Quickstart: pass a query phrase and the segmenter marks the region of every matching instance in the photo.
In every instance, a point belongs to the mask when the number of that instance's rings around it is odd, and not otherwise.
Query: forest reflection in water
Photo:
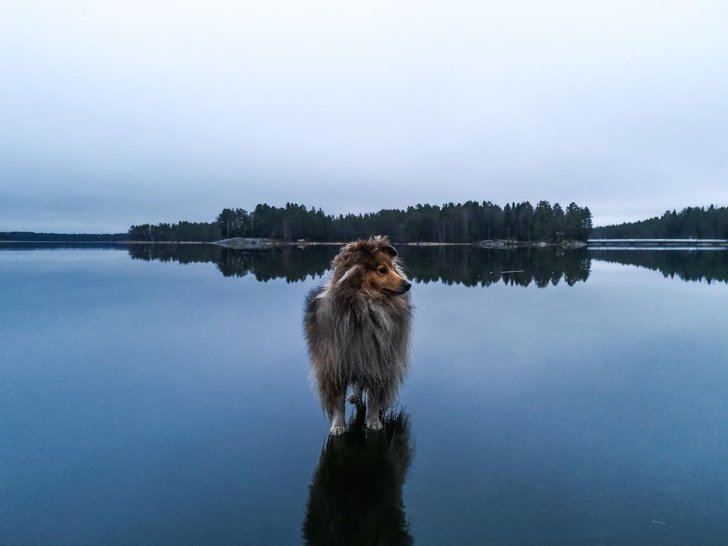
[[[687,281],[728,282],[728,251],[724,249],[688,250],[601,249],[597,250],[544,248],[488,249],[467,246],[400,246],[399,250],[409,277],[417,282],[438,282],[471,286],[487,286],[501,282],[508,285],[547,287],[564,282],[570,286],[588,280],[592,260],[596,260],[635,266],[661,272],[666,277],[677,278]],[[301,247],[285,246],[262,250],[233,250],[214,245],[158,245],[130,245],[128,250],[132,259],[174,261],[184,264],[206,262],[213,263],[224,276],[242,277],[250,274],[261,282],[281,278],[290,283],[324,275],[338,249],[337,245]]]

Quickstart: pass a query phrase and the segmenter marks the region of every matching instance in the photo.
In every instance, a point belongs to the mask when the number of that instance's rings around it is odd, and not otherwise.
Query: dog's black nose
[[[407,292],[411,287],[411,283],[407,281],[402,281],[401,286],[402,293]]]

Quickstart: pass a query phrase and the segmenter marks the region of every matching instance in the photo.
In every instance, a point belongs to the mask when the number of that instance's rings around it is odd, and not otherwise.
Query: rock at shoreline
[[[479,241],[476,245],[482,248],[495,248],[493,249],[504,248],[524,247],[531,248],[559,247],[566,248],[583,248],[587,247],[587,242],[570,240],[568,241],[563,241],[560,243],[552,243],[544,241],[518,241],[510,239],[501,239],[499,240],[487,240]]]
[[[234,238],[225,239],[214,242],[216,244],[225,248],[238,249],[264,249],[271,248],[274,243],[272,239],[260,238],[245,238],[238,237]]]

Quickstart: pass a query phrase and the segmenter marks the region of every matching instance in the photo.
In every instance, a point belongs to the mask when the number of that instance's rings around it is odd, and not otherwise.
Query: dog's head
[[[332,262],[333,272],[333,283],[338,287],[363,291],[372,297],[391,297],[405,294],[411,287],[399,265],[397,257],[397,252],[386,236],[378,236],[365,240],[358,240],[344,246]]]

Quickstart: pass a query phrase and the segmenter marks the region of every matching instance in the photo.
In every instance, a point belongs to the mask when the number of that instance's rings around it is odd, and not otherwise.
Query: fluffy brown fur
[[[307,298],[304,323],[313,372],[323,407],[332,421],[331,434],[338,435],[344,432],[344,398],[349,386],[355,387],[352,401],[361,402],[366,394],[367,408],[366,425],[372,429],[381,429],[380,413],[394,402],[398,388],[405,376],[408,365],[412,309],[408,290],[411,286],[402,270],[396,251],[387,238],[379,236],[350,243],[343,247],[331,264],[332,274],[324,284],[311,291]]]

